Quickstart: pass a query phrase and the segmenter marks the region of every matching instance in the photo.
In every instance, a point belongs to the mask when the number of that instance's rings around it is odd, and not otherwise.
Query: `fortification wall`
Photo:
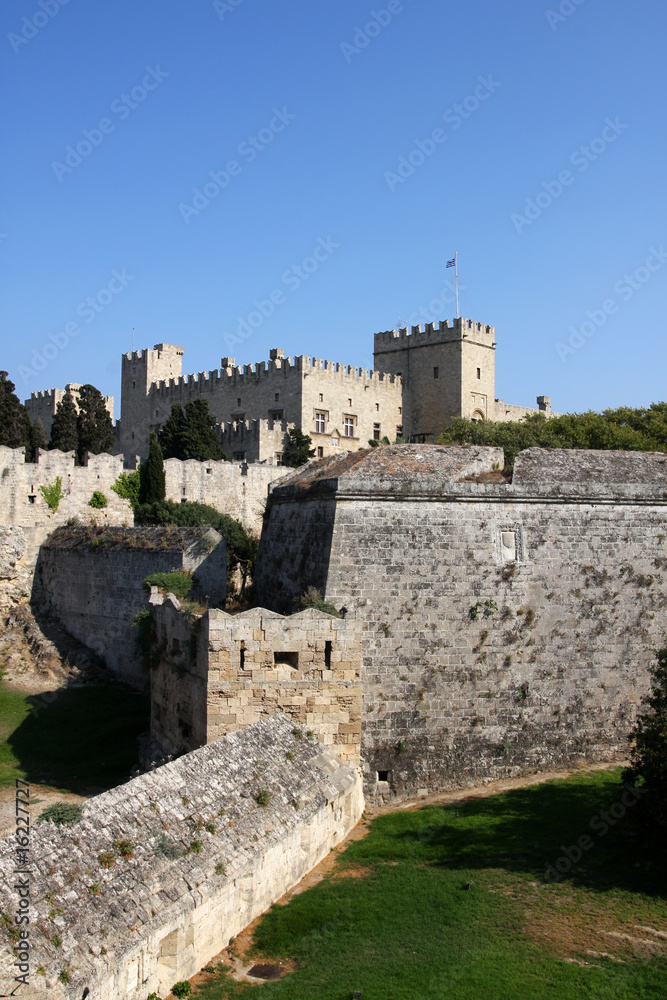
[[[259,534],[269,486],[284,477],[288,470],[277,466],[244,464],[222,460],[218,461],[200,462],[192,460],[167,459],[164,464],[166,485],[166,498],[178,502],[185,500],[204,503],[239,520],[249,532]]]
[[[47,390],[33,391],[30,398],[23,403],[32,421],[40,420],[45,430],[47,441],[49,440],[54,417],[59,403],[68,391],[72,396],[78,411],[78,395],[82,385],[78,383],[68,383],[64,389],[55,388]],[[114,417],[114,397],[108,395],[103,401],[113,423]]]
[[[342,619],[311,609],[286,618],[259,607],[232,617],[221,610],[212,610],[190,623],[178,612],[178,603],[171,594],[164,602],[153,595],[155,644],[160,660],[151,672],[151,737],[165,754],[176,754],[219,738],[279,712],[289,715],[305,736],[309,730],[339,758],[358,768],[360,761],[361,721],[361,647],[359,630],[353,616]]]
[[[465,476],[450,475],[450,485],[415,476],[416,454],[429,452],[428,446],[407,446],[409,461],[392,449],[374,459],[385,469],[364,470],[365,459],[333,481],[292,480],[272,492],[261,548],[262,570],[256,581],[259,601],[277,609],[312,582],[325,580],[325,598],[356,610],[362,631],[363,671],[362,753],[367,791],[383,799],[588,760],[610,760],[624,753],[640,700],[648,688],[649,667],[664,639],[664,611],[667,601],[667,456],[630,453],[528,451],[518,458],[512,485],[465,481]],[[288,555],[298,535],[305,546],[321,527],[331,541],[328,550],[316,550],[297,575]]]
[[[148,679],[146,667],[135,648],[134,616],[145,606],[146,598],[143,582],[150,573],[177,570],[193,573],[195,583],[192,596],[200,594],[213,604],[224,601],[226,584],[226,546],[219,534],[211,529],[147,528],[88,528],[64,527],[53,533],[40,548],[32,591],[33,606],[40,612],[47,611],[54,615],[65,630],[105,659],[107,666],[125,680],[135,685],[145,687]]]
[[[364,809],[360,775],[314,740],[295,738],[290,718],[273,716],[83,803],[82,817],[72,828],[45,823],[32,828],[30,848],[32,865],[40,874],[31,880],[31,967],[44,966],[45,977],[31,975],[31,997],[79,1000],[85,993],[93,1000],[144,1000],[151,991],[165,997],[175,982],[190,978],[213,958],[238,933],[308,873],[358,822]],[[7,839],[0,847],[0,886],[11,917],[17,912],[15,840]],[[0,985],[8,996],[15,983],[14,958],[3,926]],[[134,847],[130,858],[119,857],[114,845],[122,838]],[[114,866],[105,869],[98,859],[106,853],[114,856]],[[63,969],[72,977],[67,986],[58,980]],[[61,939],[59,948],[53,943],[55,927]],[[55,908],[57,915],[53,923],[46,915]]]
[[[76,467],[74,452],[38,451],[37,463],[26,463],[24,448],[11,449],[0,445],[0,524],[25,527],[48,526],[50,530],[74,518],[86,523],[120,525],[133,523],[133,515],[129,502],[118,497],[111,487],[123,469],[123,457],[105,454],[88,456],[86,465]],[[64,496],[55,512],[50,509],[39,487],[53,485],[59,475],[61,479]],[[88,505],[95,489],[101,491],[109,502],[106,508],[96,509]]]

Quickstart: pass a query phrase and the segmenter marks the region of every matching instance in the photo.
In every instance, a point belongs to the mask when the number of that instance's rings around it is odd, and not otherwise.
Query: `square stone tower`
[[[147,458],[151,425],[156,422],[152,419],[150,391],[152,383],[177,379],[182,375],[182,359],[184,352],[184,347],[168,344],[156,344],[152,350],[146,349],[123,355],[121,377],[121,418],[118,436],[119,450],[126,456],[138,455],[143,459]]]
[[[374,363],[377,371],[401,377],[403,384],[404,439],[430,441],[454,418],[462,416],[471,419],[495,419],[495,327],[458,317],[451,322],[441,321],[436,328],[435,324],[377,333],[374,338]]]

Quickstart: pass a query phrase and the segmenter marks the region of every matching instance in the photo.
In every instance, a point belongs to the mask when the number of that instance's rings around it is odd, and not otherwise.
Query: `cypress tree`
[[[31,462],[36,462],[38,449],[46,450],[48,446],[44,426],[39,416],[34,422],[30,422],[29,435],[29,457],[27,460]]]
[[[30,421],[27,411],[15,394],[15,384],[9,379],[7,371],[0,371],[0,444],[11,448],[30,447]]]
[[[283,456],[283,465],[290,467],[299,467],[315,456],[315,450],[311,448],[312,441],[311,437],[297,428],[292,428],[289,432],[289,440],[285,448]]]
[[[78,451],[79,463],[83,462],[85,451],[93,454],[108,453],[112,454],[115,442],[115,435],[112,421],[105,404],[103,396],[97,388],[89,384],[85,384],[80,388],[78,401],[79,411],[77,419],[78,443]]]
[[[159,502],[165,500],[166,488],[162,449],[155,433],[151,432],[150,437],[149,454],[146,463],[140,466],[140,484],[139,503],[146,504]]]
[[[159,433],[159,440],[162,450],[164,459],[175,458],[182,459],[185,448],[185,439],[187,422],[183,408],[179,402],[172,405],[170,415]]]
[[[201,399],[187,402],[184,409],[179,403],[173,405],[171,412],[160,433],[160,442],[165,458],[177,458],[181,460],[194,459],[200,461],[225,459],[220,443],[214,416],[210,413],[208,401]]]
[[[58,404],[51,428],[51,433],[49,449],[57,449],[64,452],[78,451],[77,410],[72,395],[67,391]]]

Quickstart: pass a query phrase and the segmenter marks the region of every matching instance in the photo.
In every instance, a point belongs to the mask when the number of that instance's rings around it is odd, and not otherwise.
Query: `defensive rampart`
[[[356,611],[362,634],[362,754],[368,793],[390,798],[579,761],[611,759],[626,751],[628,734],[647,684],[655,649],[665,644],[664,612],[667,600],[667,456],[660,454],[530,450],[518,456],[511,484],[493,470],[498,450],[405,445],[313,465],[271,491],[255,579],[258,602],[279,611],[288,610],[309,585],[317,586],[327,598]],[[489,471],[481,475],[470,468],[472,459]]]
[[[149,672],[136,648],[137,631],[133,626],[133,618],[145,605],[147,594],[142,582],[152,573],[177,570],[192,573],[194,580],[192,596],[202,596],[213,605],[224,602],[226,589],[226,545],[213,529],[187,528],[98,528],[62,527],[53,533],[41,547],[35,573],[32,598],[37,616],[46,610],[54,615],[65,630],[103,657],[108,667],[124,679],[136,685],[146,686]]]
[[[293,720],[281,715],[259,722],[83,803],[81,819],[70,828],[46,823],[32,828],[29,859],[38,876],[31,878],[30,997],[102,1000],[144,1000],[152,992],[165,997],[174,983],[192,977],[238,933],[308,873],[358,823],[364,806],[359,773],[339,760],[314,739],[295,737]],[[15,839],[0,844],[0,887],[10,921],[18,912]],[[0,992],[8,996],[17,983],[5,925],[1,926]],[[43,967],[44,978],[33,971]]]

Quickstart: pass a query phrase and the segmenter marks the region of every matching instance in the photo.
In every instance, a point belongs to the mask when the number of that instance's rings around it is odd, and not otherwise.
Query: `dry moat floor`
[[[621,769],[581,771],[566,778],[532,785],[529,778],[498,794],[466,792],[367,817],[342,850],[329,857],[316,872],[259,920],[192,982],[194,1000],[273,1000],[348,1000],[360,989],[362,1000],[667,1000],[667,858],[639,837],[635,807],[622,807]],[[118,684],[63,688],[51,701],[26,702],[25,693],[0,683],[0,781],[10,799],[15,776],[27,775],[32,782],[43,781],[43,802],[91,794],[127,778],[135,757],[136,737],[146,725],[146,702]],[[281,979],[254,984],[242,975],[253,963],[283,966]],[[564,873],[567,851],[583,838],[586,848]]]

